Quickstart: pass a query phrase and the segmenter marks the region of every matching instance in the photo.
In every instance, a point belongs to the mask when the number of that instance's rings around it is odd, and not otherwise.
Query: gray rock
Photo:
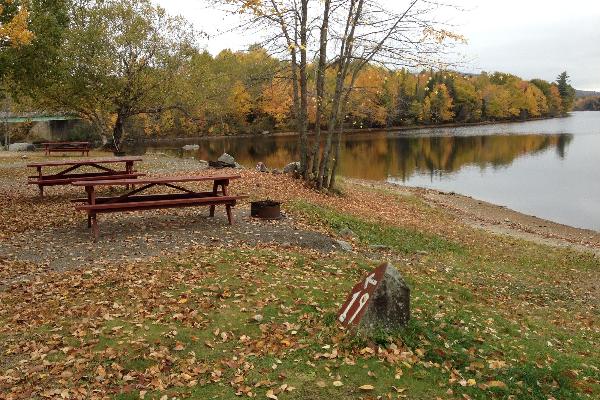
[[[224,153],[216,160],[224,164],[229,164],[227,165],[235,166],[236,164],[234,157],[226,153]]]
[[[262,162],[258,162],[256,166],[256,171],[259,172],[265,173],[269,171],[269,170],[266,165]]]
[[[353,251],[353,246],[349,243],[345,241],[341,240],[335,240],[335,242],[336,246],[340,248],[342,251],[349,252]]]
[[[192,151],[199,150],[200,146],[197,144],[193,144],[191,145],[184,145],[182,148],[182,150],[187,151]]]
[[[356,237],[356,235],[352,230],[347,227],[345,227],[341,229],[339,233],[342,237],[348,238],[352,238]]]
[[[394,330],[406,326],[410,318],[410,289],[397,269],[387,262],[383,278],[370,299],[365,312],[359,324],[359,329],[371,331],[375,329]]]
[[[22,142],[24,143],[14,143],[10,144],[8,150],[11,151],[16,152],[29,151],[33,151],[35,150],[35,146],[30,143],[26,143]]]
[[[257,314],[253,316],[252,319],[257,322],[261,322],[264,318],[263,315],[259,314]]]
[[[281,174],[284,172],[280,169],[274,168],[276,169],[271,170],[271,173],[274,174]]]
[[[283,173],[295,173],[299,171],[300,169],[300,162],[294,162],[287,164],[283,169]]]
[[[264,135],[268,135],[271,133],[269,132],[271,131],[265,130],[261,132],[263,136]]]
[[[200,164],[200,168],[202,169],[206,169],[210,166],[209,165],[208,161],[202,160],[198,160],[198,164]]]
[[[234,168],[239,169],[244,169],[244,167],[240,164],[236,162],[234,164]]]

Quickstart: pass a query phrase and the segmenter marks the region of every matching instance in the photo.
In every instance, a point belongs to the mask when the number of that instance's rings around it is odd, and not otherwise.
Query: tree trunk
[[[331,147],[332,137],[335,132],[335,129],[340,118],[340,108],[342,100],[345,79],[347,76],[350,63],[353,53],[353,43],[355,30],[362,12],[362,8],[364,0],[350,0],[350,2],[345,29],[340,49],[340,54],[338,64],[338,69],[335,89],[332,101],[332,107],[328,127],[328,134],[319,171],[319,175],[317,181],[317,188],[320,189],[329,185],[329,167],[331,155]]]
[[[121,142],[124,132],[124,126],[125,118],[122,114],[118,113],[117,116],[113,130],[113,142],[114,150],[119,153],[120,149]]]
[[[334,157],[332,161],[333,163],[330,174],[329,178],[328,189],[332,191],[335,187],[337,168],[339,163],[339,159],[341,154],[341,146],[343,130],[343,125],[344,121],[342,120],[339,125],[340,125],[337,133],[335,139],[335,150]]]
[[[300,80],[300,122],[299,126],[300,130],[300,171],[300,175],[306,177],[308,170],[308,141],[307,134],[308,120],[308,98],[307,59],[307,30],[308,8],[308,0],[302,0],[301,5],[300,34],[300,64],[299,68]]]
[[[316,96],[317,104],[315,120],[315,140],[312,153],[312,174],[315,179],[317,178],[319,169],[319,154],[321,138],[321,119],[323,112],[323,104],[324,90],[327,50],[327,39],[330,8],[331,0],[325,0],[323,16],[323,22],[320,29],[320,42],[319,57],[316,80]]]

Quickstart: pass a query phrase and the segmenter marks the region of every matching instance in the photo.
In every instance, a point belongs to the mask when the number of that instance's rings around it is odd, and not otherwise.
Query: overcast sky
[[[452,12],[445,19],[457,26],[454,30],[466,36],[468,43],[461,51],[467,59],[466,72],[497,71],[512,73],[527,79],[542,78],[551,81],[563,70],[568,70],[573,86],[579,89],[600,91],[600,1],[596,0],[447,0],[468,10],[462,13]],[[207,1],[200,0],[154,0],[172,14],[182,15],[192,22],[196,28],[210,34],[210,39],[200,41],[213,55],[225,48],[236,50],[244,49],[257,40],[237,32],[227,32],[236,24],[232,18],[210,8]],[[381,0],[390,4],[406,4],[406,0]]]

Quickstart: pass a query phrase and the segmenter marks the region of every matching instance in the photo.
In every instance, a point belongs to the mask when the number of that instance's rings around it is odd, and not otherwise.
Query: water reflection
[[[476,166],[482,169],[489,168],[495,169],[511,165],[517,158],[554,149],[559,158],[564,158],[569,144],[574,136],[570,134],[539,135],[535,134],[470,136],[426,136],[408,137],[392,135],[384,132],[372,133],[346,136],[342,146],[341,174],[351,177],[380,180],[393,177],[405,182],[415,174],[428,174],[436,176],[458,172],[465,166]],[[286,163],[298,159],[298,148],[296,136],[281,136],[280,137],[222,138],[194,141],[200,145],[198,151],[184,151],[180,148],[186,143],[180,141],[167,143],[136,145],[135,149],[137,153],[152,152],[165,152],[182,156],[206,160],[214,160],[224,152],[232,154],[241,165],[251,167],[260,161],[273,168],[282,168]]]
[[[600,171],[600,112],[578,112],[567,118],[533,121],[522,123],[453,128],[431,129],[408,132],[374,132],[346,136],[342,146],[341,175],[370,179],[459,193],[506,206],[519,211],[570,225],[600,230],[600,187],[597,176]],[[231,153],[243,166],[252,167],[261,160],[272,168],[280,168],[290,161],[298,159],[297,137],[292,136],[274,137],[263,136],[248,138],[193,139],[168,143],[135,145],[128,150],[143,154],[147,152],[161,152],[207,160],[215,159],[224,152]],[[190,152],[182,150],[183,144],[199,144],[199,150]]]

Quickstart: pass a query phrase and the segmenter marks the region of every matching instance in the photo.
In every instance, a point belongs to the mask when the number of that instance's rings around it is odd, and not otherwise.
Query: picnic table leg
[[[38,178],[41,183],[42,177],[43,179],[42,171],[42,167],[38,166],[37,168],[38,174]],[[43,185],[41,184],[39,184],[40,197],[43,197]]]
[[[99,235],[97,223],[97,218],[96,213],[92,211],[88,211],[88,227],[91,227],[94,238],[94,241],[97,241]],[[95,193],[94,186],[85,186],[85,189],[88,195],[88,205],[95,205],[96,196]]]
[[[228,219],[229,226],[233,224],[233,218],[232,214],[231,205],[227,204],[226,207],[226,211]]]
[[[131,175],[133,172],[133,162],[131,161],[127,161],[125,166],[127,175]],[[126,189],[128,190],[130,189],[130,185],[126,185]],[[131,189],[135,189],[135,185],[131,185]]]
[[[224,196],[228,196],[228,187],[229,181],[227,180],[225,181],[221,181],[220,184],[222,189],[223,195]]]
[[[215,181],[213,185],[213,195],[216,196],[218,191],[219,182],[217,181]],[[215,209],[215,205],[211,205],[210,208],[210,217],[214,217]]]
[[[91,204],[92,204],[92,190],[89,189],[91,188],[86,186],[85,188],[87,193],[87,201],[88,205]],[[88,229],[92,227],[92,219],[91,214],[92,213],[88,212]]]

